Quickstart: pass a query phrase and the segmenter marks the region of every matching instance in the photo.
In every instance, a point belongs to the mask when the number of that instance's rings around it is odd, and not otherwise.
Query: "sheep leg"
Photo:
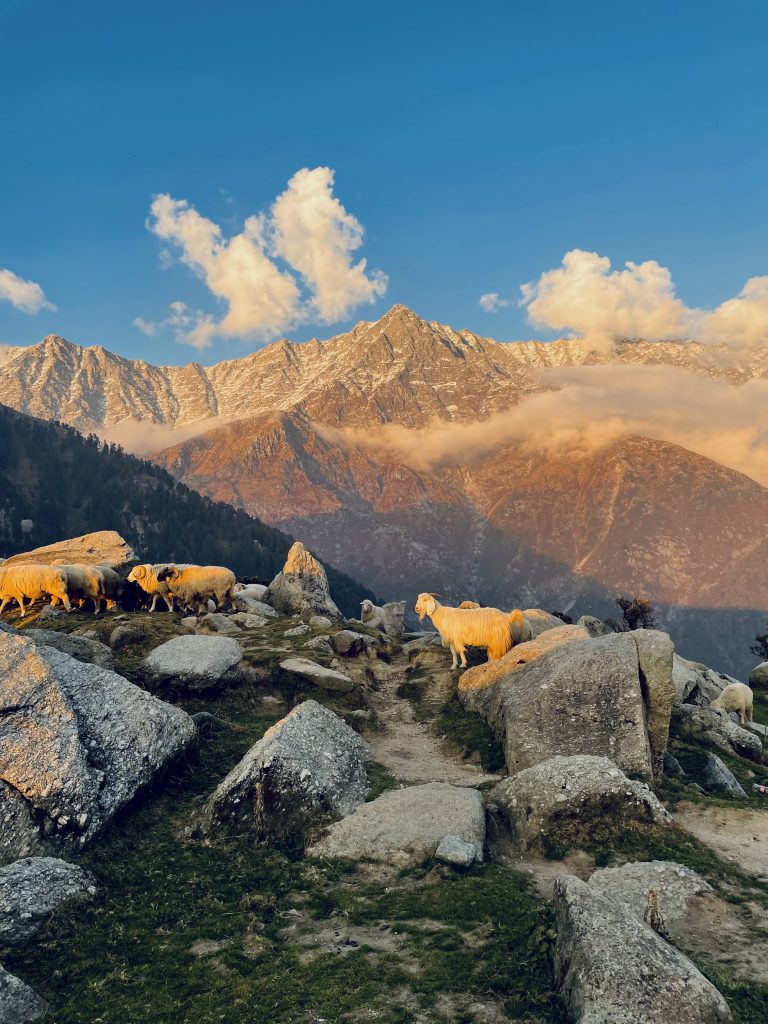
[[[148,611],[151,613],[155,611],[156,606],[159,595],[160,594],[156,593],[152,595],[152,600]],[[165,598],[166,602],[167,604],[167,598]]]
[[[174,603],[173,598],[169,595],[164,595],[164,600],[166,604],[168,612],[174,612]]]
[[[100,614],[101,608],[101,596],[97,595],[93,597],[94,610],[94,614],[96,615]]]
[[[451,671],[456,670],[458,667],[457,652],[453,644],[451,642],[450,647],[452,658]],[[445,646],[445,641],[443,641],[443,646]]]
[[[748,707],[745,711],[746,722],[751,723],[753,720],[753,707]]]

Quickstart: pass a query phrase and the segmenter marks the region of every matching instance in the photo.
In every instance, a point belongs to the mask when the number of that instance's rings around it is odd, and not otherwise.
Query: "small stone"
[[[442,839],[437,848],[435,855],[437,859],[453,866],[468,867],[475,861],[477,852],[474,845],[455,835],[447,835]]]

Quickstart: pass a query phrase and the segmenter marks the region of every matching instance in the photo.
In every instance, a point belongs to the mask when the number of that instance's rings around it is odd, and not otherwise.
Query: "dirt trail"
[[[408,700],[398,696],[396,690],[406,679],[405,664],[388,664],[378,661],[374,669],[379,688],[369,694],[369,702],[383,728],[366,736],[374,754],[375,760],[384,765],[399,782],[409,785],[438,781],[461,786],[476,786],[502,777],[483,771],[479,765],[461,761],[432,730],[428,722],[417,721],[413,706]],[[438,672],[431,677],[428,701],[437,708],[450,698],[455,684],[449,672]]]
[[[712,807],[691,803],[680,803],[674,813],[674,819],[679,826],[690,832],[713,849],[725,859],[737,863],[746,872],[768,879],[768,811],[739,808]]]

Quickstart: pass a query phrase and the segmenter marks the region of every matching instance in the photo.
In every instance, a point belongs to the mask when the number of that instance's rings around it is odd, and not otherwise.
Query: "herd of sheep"
[[[20,564],[0,567],[0,614],[10,602],[15,601],[24,613],[28,605],[48,598],[53,606],[62,604],[68,612],[74,604],[81,608],[90,601],[96,614],[100,613],[103,601],[107,609],[116,607],[121,591],[121,582],[117,573],[109,566],[80,564]],[[169,611],[174,611],[174,601],[183,609],[207,610],[207,602],[212,599],[218,608],[234,604],[236,579],[232,570],[218,566],[178,565],[165,563],[138,565],[131,570],[127,582],[137,584],[151,600],[149,610],[154,611],[159,598],[163,599]]]

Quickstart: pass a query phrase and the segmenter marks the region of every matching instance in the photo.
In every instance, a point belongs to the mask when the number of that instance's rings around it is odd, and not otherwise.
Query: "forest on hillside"
[[[68,425],[43,421],[0,405],[0,558],[69,537],[100,530],[116,530],[128,541],[142,560],[228,565],[238,575],[270,580],[281,568],[293,538],[226,503],[213,501],[173,479],[165,470],[125,452],[120,446],[104,442],[94,435],[84,436]],[[333,596],[346,615],[358,614],[360,601],[374,594],[348,575],[326,566]]]

